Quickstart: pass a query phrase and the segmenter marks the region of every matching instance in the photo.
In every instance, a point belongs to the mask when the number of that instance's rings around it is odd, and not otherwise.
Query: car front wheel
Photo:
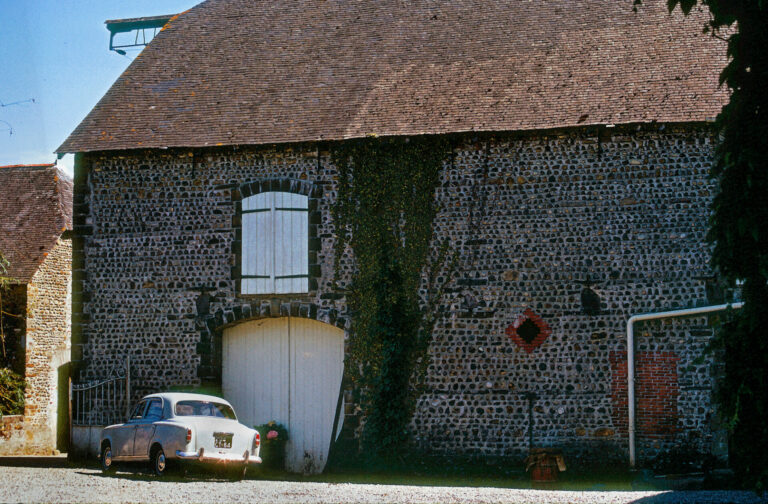
[[[102,471],[105,473],[109,473],[114,472],[115,468],[114,466],[114,462],[112,458],[112,452],[110,443],[107,442],[103,444],[101,452],[101,461]]]
[[[152,451],[150,459],[153,472],[157,476],[163,476],[167,471],[167,460],[164,452],[162,448],[158,444]]]

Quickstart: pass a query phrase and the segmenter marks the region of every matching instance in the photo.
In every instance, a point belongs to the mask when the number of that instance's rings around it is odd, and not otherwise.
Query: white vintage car
[[[102,432],[100,442],[100,458],[103,471],[108,472],[114,469],[114,463],[124,461],[149,461],[153,472],[159,476],[165,473],[170,463],[188,461],[225,465],[230,477],[240,478],[244,475],[249,464],[259,464],[260,435],[257,431],[239,423],[232,407],[226,400],[215,396],[187,393],[160,393],[146,396],[138,403],[125,423],[108,426]]]

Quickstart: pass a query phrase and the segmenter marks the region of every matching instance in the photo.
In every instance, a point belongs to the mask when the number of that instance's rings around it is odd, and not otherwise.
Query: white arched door
[[[336,327],[309,319],[284,317],[245,322],[225,330],[223,336],[222,387],[224,395],[233,405],[241,423],[252,427],[274,420],[286,426],[290,435],[286,448],[286,467],[293,472],[317,473],[322,471],[326,464],[343,372],[344,346],[344,332]],[[339,422],[344,418],[341,412]]]

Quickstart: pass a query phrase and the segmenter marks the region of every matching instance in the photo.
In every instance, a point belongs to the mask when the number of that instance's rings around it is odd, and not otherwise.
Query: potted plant
[[[272,469],[283,470],[285,462],[285,445],[289,438],[287,428],[274,420],[254,427],[258,430],[261,437],[261,446],[260,455],[263,461],[261,466]]]
[[[557,481],[559,472],[566,470],[565,462],[561,451],[553,448],[530,448],[529,455],[525,460],[526,470],[531,472],[531,481],[537,483],[548,483]]]

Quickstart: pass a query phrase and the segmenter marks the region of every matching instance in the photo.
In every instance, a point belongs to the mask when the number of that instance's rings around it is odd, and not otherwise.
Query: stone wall
[[[25,443],[24,419],[23,415],[7,415],[0,417],[0,456],[15,455],[24,453]]]
[[[712,187],[707,178],[713,148],[706,134],[613,132],[590,138],[575,134],[474,144],[457,151],[437,197],[446,204],[437,219],[437,235],[449,236],[461,252],[462,268],[451,303],[437,330],[430,373],[431,392],[423,396],[415,421],[425,446],[441,451],[521,456],[527,451],[531,424],[534,445],[559,446],[584,457],[593,453],[623,461],[627,446],[625,398],[615,384],[626,382],[626,356],[619,370],[615,364],[626,352],[626,321],[632,314],[680,308],[707,303],[705,277],[711,274],[704,239]],[[712,414],[709,397],[710,375],[705,365],[686,372],[711,334],[703,318],[648,330],[638,343],[639,357],[650,362],[662,355],[664,364],[653,368],[641,361],[638,385],[641,461],[648,462],[658,451],[696,435],[699,449],[707,451],[712,438],[701,426]],[[513,341],[512,327],[528,310],[541,318],[552,335],[530,353]],[[663,386],[678,396],[676,405],[644,407],[655,390]],[[661,384],[644,374],[651,369],[678,377]]]
[[[667,126],[584,129],[541,133],[456,136],[436,194],[441,207],[435,222],[436,238],[448,238],[459,255],[459,270],[442,305],[431,354],[427,391],[420,401],[413,422],[419,444],[432,453],[521,458],[527,450],[531,433],[534,445],[561,446],[573,457],[625,460],[627,447],[626,410],[621,377],[626,368],[625,323],[632,314],[686,307],[707,302],[708,252],[704,239],[713,187],[706,177],[714,154],[710,134],[702,127]],[[331,143],[277,147],[122,152],[81,155],[76,162],[73,355],[82,378],[103,377],[116,362],[131,354],[135,395],[219,378],[221,327],[258,316],[306,316],[348,328],[344,297],[331,290],[334,232],[329,207],[335,196],[336,171],[330,162]],[[711,335],[704,318],[641,326],[639,341],[640,455],[643,462],[690,439],[700,451],[709,451],[712,441],[710,391],[713,376],[709,364],[691,366]],[[273,179],[310,185],[319,197],[310,217],[313,265],[310,293],[300,296],[237,295],[238,205],[243,185]],[[348,280],[353,263],[346,256],[339,276],[342,286]]]
[[[68,433],[66,424],[68,363],[70,359],[71,305],[71,264],[72,244],[70,238],[60,238],[48,254],[28,285],[27,290],[26,350],[24,431],[25,439],[24,454],[51,454],[58,448],[66,448]]]

